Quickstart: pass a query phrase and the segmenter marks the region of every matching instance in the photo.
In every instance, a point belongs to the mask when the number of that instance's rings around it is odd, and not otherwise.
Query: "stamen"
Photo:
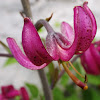
[[[87,83],[88,81],[87,75],[85,73],[85,79],[84,83]]]
[[[61,65],[61,61],[59,60],[58,62],[60,71],[62,71]]]
[[[84,90],[87,90],[88,88],[88,86],[84,83],[80,81],[77,77],[72,74],[72,73],[68,68],[64,62],[62,62],[62,64],[65,70],[69,76],[73,81],[73,82]]]
[[[83,78],[85,79],[85,78],[82,74],[78,72],[71,62],[69,61],[70,66],[74,69],[75,72]]]
[[[70,66],[68,62],[66,62],[68,68],[70,68]]]

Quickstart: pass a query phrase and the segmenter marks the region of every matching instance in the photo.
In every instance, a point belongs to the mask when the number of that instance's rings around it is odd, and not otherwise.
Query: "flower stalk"
[[[26,16],[27,17],[31,18],[32,20],[32,15],[30,5],[29,0],[21,0],[22,5],[23,7],[24,13]]]
[[[42,70],[38,70],[39,76],[41,80],[42,85],[45,97],[46,100],[53,100],[53,99],[50,87],[49,86],[47,79],[45,74],[44,69],[40,69]],[[21,0],[24,11],[25,15],[28,17],[32,18],[32,15],[30,7],[29,0]],[[52,19],[50,18],[51,19],[46,19],[48,20]],[[39,24],[35,25],[36,26],[39,26],[37,25]],[[37,27],[37,28],[38,28],[39,27]],[[41,27],[40,26],[40,28],[41,28]]]

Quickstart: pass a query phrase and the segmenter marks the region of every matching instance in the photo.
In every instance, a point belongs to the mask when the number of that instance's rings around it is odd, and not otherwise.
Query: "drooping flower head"
[[[1,88],[2,94],[5,98],[10,99],[14,98],[15,97],[20,95],[19,91],[15,89],[12,85],[7,85],[9,86],[2,86]]]
[[[81,57],[81,62],[85,70],[88,74],[96,75],[100,75],[100,41],[99,41],[97,42],[96,42],[92,44],[91,45],[86,52],[83,53]]]
[[[75,52],[77,53],[84,52],[90,45],[95,35],[96,31],[96,26],[95,19],[92,13],[87,6],[87,3],[85,3],[84,2],[83,7],[78,6],[74,8],[74,30],[76,31],[73,31],[72,27],[67,23],[66,22],[62,22],[61,29],[61,33],[57,32],[55,32],[49,24],[44,20],[40,20],[35,24],[41,23],[46,29],[48,33],[47,37],[46,38],[46,50],[39,36],[37,31],[29,18],[25,18],[24,21],[24,25],[22,33],[22,44],[25,54],[22,53],[22,52],[13,38],[7,38],[7,41],[10,49],[16,60],[23,66],[29,69],[35,70],[43,68],[47,66],[51,61],[56,60],[60,60],[62,64],[64,60],[65,61],[69,61],[73,56]],[[85,84],[83,84],[80,82],[79,81],[78,85],[83,85],[79,87],[85,88]],[[67,68],[67,73],[71,75],[73,75],[69,72]],[[75,82],[75,80],[73,77],[73,81]],[[83,18],[82,20],[82,16],[84,16]],[[64,68],[66,69],[65,66]],[[77,78],[76,80],[78,80]],[[64,67],[64,64],[63,65]]]
[[[26,55],[24,55],[13,38],[7,38],[7,41],[9,45],[11,51],[17,61],[23,66],[29,69],[34,69],[32,70],[40,69],[48,65],[51,61],[56,60],[60,60],[62,64],[63,62],[61,61],[66,61],[70,60],[73,55],[74,55],[76,48],[76,36],[73,31],[70,25],[64,22],[63,22],[61,27],[62,27],[62,34],[59,33],[54,31],[50,25],[44,20],[39,20],[38,23],[42,23],[45,27],[47,29],[48,35],[46,39],[46,45],[47,51],[43,45],[41,40],[32,22],[29,18],[25,18],[24,21],[24,25],[22,33],[22,44],[24,51]],[[87,89],[87,86],[76,78],[75,77],[71,72],[71,75],[69,69],[67,69],[67,72],[71,78],[72,78],[74,82],[82,88],[85,89]],[[63,65],[65,69],[66,69],[65,65]],[[78,82],[78,83],[76,82],[77,80]],[[63,30],[64,29],[66,30]],[[70,37],[71,36],[73,37]]]
[[[0,100],[11,100],[16,98],[16,96],[20,96],[20,99],[23,100],[29,100],[29,96],[25,88],[23,87],[20,88],[20,90],[16,90],[13,86],[14,85],[9,85],[7,86],[2,86],[1,89]]]
[[[24,51],[26,55],[26,56],[23,54],[13,38],[7,38],[7,41],[9,45],[11,51],[14,56],[19,63],[23,66],[30,69],[37,70],[35,69],[40,69],[48,65],[51,61],[56,60],[62,60],[67,61],[71,59],[71,58],[74,54],[76,45],[73,45],[74,41],[75,35],[71,27],[67,23],[63,23],[66,31],[65,35],[63,35],[59,33],[54,32],[54,31],[51,27],[46,21],[42,20],[38,21],[38,22],[43,24],[46,28],[48,32],[48,35],[46,40],[46,44],[47,50],[45,48],[34,26],[29,18],[25,18],[24,21],[24,25],[22,33],[22,44]],[[73,37],[71,40],[70,36],[68,39],[66,38],[68,34],[72,35]]]

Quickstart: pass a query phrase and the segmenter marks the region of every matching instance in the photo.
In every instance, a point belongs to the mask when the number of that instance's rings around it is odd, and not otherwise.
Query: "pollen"
[[[87,84],[83,89],[83,90],[87,90],[88,88]]]

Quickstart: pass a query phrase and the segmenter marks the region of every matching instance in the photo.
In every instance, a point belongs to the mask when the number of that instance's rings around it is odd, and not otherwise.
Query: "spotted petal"
[[[42,43],[42,42],[37,32],[37,31],[32,23],[32,22],[29,18],[25,18],[24,21],[24,25],[22,33],[22,42],[23,48],[25,52],[25,53],[30,60],[31,61],[36,65],[39,66],[45,63],[49,63],[53,60],[46,50]]]
[[[91,43],[95,36],[97,28],[96,21],[94,16],[90,10],[87,6],[87,2],[86,1],[83,5],[83,7],[80,6],[76,6],[74,9],[74,28],[75,32],[78,36],[78,42],[77,46],[76,53],[81,53],[87,50],[89,47]]]

